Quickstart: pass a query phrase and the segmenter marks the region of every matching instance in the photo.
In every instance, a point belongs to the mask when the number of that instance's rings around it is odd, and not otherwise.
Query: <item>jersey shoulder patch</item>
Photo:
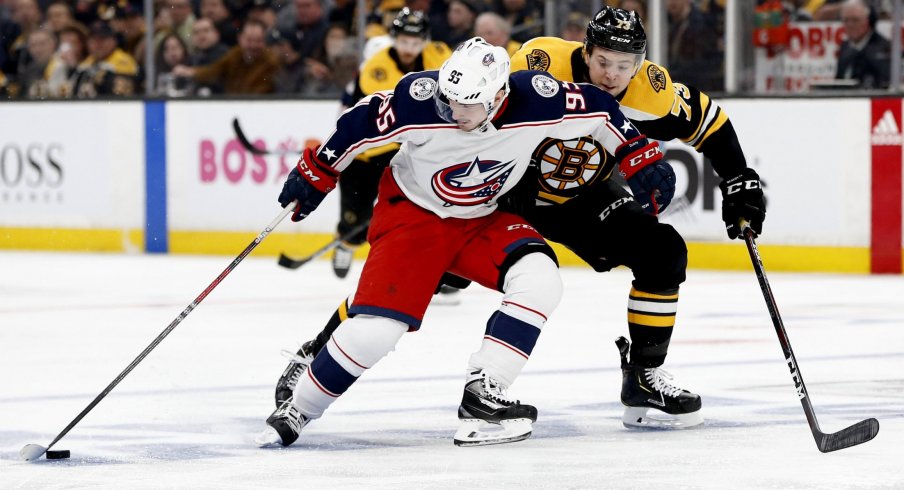
[[[555,96],[559,90],[560,83],[546,74],[536,74],[531,79],[531,83],[536,92],[542,96],[548,98]]]
[[[646,73],[652,88],[657,93],[665,89],[667,84],[665,72],[657,65],[651,63],[647,68]]]
[[[411,98],[417,101],[423,101],[433,97],[437,89],[438,85],[436,79],[429,77],[422,76],[415,79],[410,83],[409,90],[409,94]]]
[[[548,53],[541,49],[537,48],[532,50],[525,54],[527,61],[527,69],[532,70],[547,71],[550,66],[550,57]]]

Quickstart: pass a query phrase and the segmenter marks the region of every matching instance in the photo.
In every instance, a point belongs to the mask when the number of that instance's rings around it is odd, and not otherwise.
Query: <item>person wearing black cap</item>
[[[74,89],[74,96],[80,98],[92,98],[105,95],[114,95],[127,96],[135,94],[138,82],[139,68],[134,58],[119,48],[119,43],[116,33],[106,21],[96,21],[91,25],[88,40],[88,58],[79,66]]]
[[[268,33],[267,41],[271,54],[278,60],[280,67],[274,76],[274,92],[282,94],[296,94],[302,92],[305,84],[305,75],[306,65],[304,59],[299,55],[300,43],[294,30],[285,32],[275,28]]]

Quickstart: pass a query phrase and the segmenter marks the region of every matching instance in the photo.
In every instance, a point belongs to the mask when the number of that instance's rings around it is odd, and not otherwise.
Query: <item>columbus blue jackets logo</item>
[[[474,161],[456,164],[446,168],[434,174],[431,182],[433,190],[445,204],[443,206],[473,206],[485,204],[499,193],[515,166],[514,161],[502,162],[491,160],[481,160],[478,156]]]

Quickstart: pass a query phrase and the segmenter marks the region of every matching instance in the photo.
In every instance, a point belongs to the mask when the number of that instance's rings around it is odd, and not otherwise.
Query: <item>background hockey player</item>
[[[269,430],[258,438],[263,444],[292,444],[305,424],[317,417],[366,370],[390,351],[406,329],[417,329],[436,284],[445,270],[503,292],[502,307],[490,317],[481,350],[471,356],[459,417],[463,422],[455,438],[456,444],[481,444],[517,441],[528,437],[537,409],[508,400],[505,392],[527,360],[546,318],[560,299],[561,286],[550,248],[523,219],[506,212],[494,212],[497,200],[511,189],[528,169],[536,143],[549,137],[568,139],[588,134],[624,162],[639,157],[638,167],[656,164],[662,155],[647,151],[655,147],[620,114],[616,100],[596,87],[561,84],[542,72],[524,72],[508,78],[508,54],[476,37],[460,46],[438,72],[416,73],[403,78],[393,93],[376,93],[340,116],[336,130],[316,152],[308,150],[287,180],[279,202],[299,201],[293,220],[304,216],[317,206],[356,151],[391,141],[404,143],[380,182],[380,195],[368,239],[373,246],[348,313],[355,315],[337,328],[296,385],[293,397],[281,404],[268,420]],[[479,428],[484,422],[498,425],[502,430],[488,433]]]
[[[628,426],[687,427],[702,424],[700,396],[676,387],[659,367],[664,363],[677,313],[678,288],[685,278],[687,251],[683,240],[675,230],[652,217],[667,206],[674,192],[674,175],[663,161],[642,169],[629,166],[620,168],[640,204],[634,202],[618,183],[608,180],[616,162],[589,138],[566,141],[551,139],[536,149],[535,160],[541,171],[539,182],[533,189],[523,184],[518,187],[529,199],[512,210],[524,215],[547,238],[564,244],[601,273],[622,264],[631,268],[635,276],[629,296],[628,324],[633,346],[620,338],[624,378],[621,397],[626,406],[623,422]],[[621,100],[622,110],[643,130],[662,140],[678,138],[692,143],[710,159],[723,180],[723,215],[730,238],[739,236],[738,222],[742,217],[750,221],[755,231],[760,232],[766,209],[757,174],[748,168],[735,133],[725,113],[704,94],[692,88],[672,83],[665,69],[644,59],[646,40],[641,20],[627,11],[604,7],[589,24],[584,45],[555,38],[542,38],[528,42],[512,61],[515,70],[532,68],[547,69],[564,81],[591,82]],[[331,332],[348,317],[347,304],[342,304],[316,338],[304,344],[277,382],[276,402],[286,399],[311,358],[328,340]],[[534,195],[542,205],[532,206]],[[515,202],[513,193],[506,201]]]
[[[403,76],[410,72],[438,69],[452,52],[444,43],[429,41],[429,21],[422,12],[404,7],[395,17],[390,27],[393,44],[378,51],[364,62],[354,84],[343,98],[343,106],[352,107],[364,97],[383,90],[392,90]],[[379,181],[384,169],[398,150],[398,144],[391,144],[369,150],[357,157],[344,172],[339,186],[340,196],[340,215],[337,231],[338,236],[344,236],[371,219]],[[367,227],[334,249],[332,265],[336,275],[343,279],[348,273],[352,263],[354,250],[366,241]]]

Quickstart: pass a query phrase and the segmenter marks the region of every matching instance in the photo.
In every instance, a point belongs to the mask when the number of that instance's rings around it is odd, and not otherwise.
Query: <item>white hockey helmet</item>
[[[509,78],[511,66],[510,57],[504,48],[491,45],[480,37],[474,37],[460,44],[439,70],[438,79],[439,90],[435,91],[435,101],[438,114],[445,120],[454,123],[448,101],[453,101],[463,104],[471,104],[482,103],[487,112],[487,119],[479,128],[483,128],[492,119],[499,107],[494,105],[496,94],[502,89],[506,97],[509,92]]]

